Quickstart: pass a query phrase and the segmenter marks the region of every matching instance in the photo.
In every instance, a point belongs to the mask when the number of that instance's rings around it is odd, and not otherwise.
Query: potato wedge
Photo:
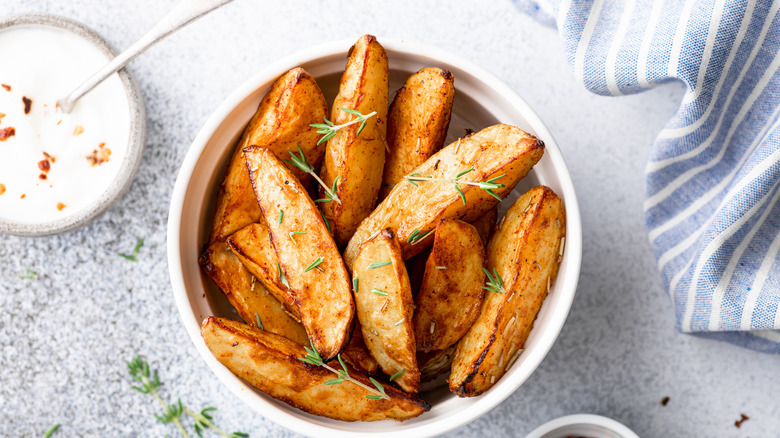
[[[279,274],[279,261],[273,246],[268,228],[265,224],[255,223],[247,226],[230,236],[227,241],[230,248],[251,274],[259,280],[268,290],[272,294],[287,307],[290,312],[300,321],[300,317],[293,294],[283,281]]]
[[[457,219],[443,218],[437,226],[432,251],[427,261],[422,286],[415,299],[416,307],[413,322],[418,351],[442,350],[456,343],[470,328],[478,316],[484,294],[485,276],[483,269],[485,265],[485,251],[479,235],[475,227]]]
[[[503,281],[503,292],[487,292],[477,321],[458,344],[449,381],[450,390],[460,396],[476,396],[488,390],[511,366],[520,354],[542,304],[557,273],[565,234],[565,214],[561,199],[548,187],[537,186],[520,197],[501,220],[487,248],[489,270],[495,270]]]
[[[434,379],[439,376],[450,372],[452,363],[456,349],[456,345],[453,345],[443,350],[435,350],[428,352],[418,351],[417,358],[421,376],[421,381],[426,382]]]
[[[218,361],[254,387],[275,398],[311,414],[344,421],[375,421],[389,419],[400,421],[415,417],[429,410],[430,406],[422,400],[408,395],[388,385],[383,385],[389,399],[373,400],[365,397],[371,393],[349,381],[336,385],[328,385],[324,383],[337,378],[336,374],[323,367],[315,367],[297,359],[307,356],[302,346],[278,336],[238,322],[214,317],[210,317],[204,320],[201,333],[206,345]],[[368,378],[356,369],[349,369],[350,376],[364,384],[373,387]],[[335,362],[330,366],[340,369],[339,363]]]
[[[268,291],[244,266],[241,262],[227,247],[226,242],[218,242],[205,249],[200,259],[202,269],[217,285],[225,294],[242,319],[250,325],[257,326],[258,316],[264,329],[269,332],[279,335],[302,344],[308,344],[308,337],[302,325],[287,312],[283,304]]]
[[[391,230],[386,229],[362,245],[361,249],[355,260],[353,280],[358,317],[366,345],[382,370],[390,376],[405,370],[395,381],[405,392],[414,393],[419,392],[420,376],[416,361],[416,346],[412,324],[413,310],[413,301],[405,265],[401,256],[400,247]]]
[[[355,328],[349,343],[347,347],[341,355],[344,360],[349,364],[370,376],[377,376],[379,369],[379,365],[369,352],[364,340],[360,323],[356,320]]]
[[[395,184],[403,181],[403,177],[425,161],[443,146],[448,130],[455,91],[454,84],[454,77],[450,71],[432,67],[428,67],[420,70],[409,77],[402,88],[398,90],[388,111],[387,132],[387,140],[388,148],[379,200],[384,199]]]
[[[289,159],[288,151],[296,151],[299,144],[311,165],[318,166],[324,153],[324,145],[317,145],[319,136],[310,124],[320,122],[327,111],[327,103],[314,78],[300,67],[291,70],[275,81],[270,91],[265,95],[236,148],[227,170],[217,198],[216,212],[209,244],[223,241],[229,236],[247,225],[260,221],[261,214],[251,186],[241,150],[250,145],[260,145],[272,150],[279,158]],[[293,172],[305,185],[311,177],[291,165]]]
[[[337,177],[336,194],[341,202],[332,201],[320,205],[322,212],[331,222],[335,239],[340,247],[348,241],[361,221],[370,214],[376,203],[378,192],[381,184],[385,158],[385,145],[388,96],[388,60],[384,49],[373,36],[363,35],[351,49],[346,69],[341,79],[338,94],[333,104],[331,119],[337,125],[346,123],[357,117],[341,109],[355,110],[364,115],[376,112],[375,116],[368,118],[364,128],[358,135],[360,124],[355,124],[339,130],[327,143],[324,162],[320,176],[328,187],[332,187]],[[321,198],[325,198],[324,191],[321,187]]]
[[[502,176],[497,182],[505,185],[493,191],[500,197],[506,196],[542,156],[544,151],[544,144],[535,137],[515,127],[500,124],[489,127],[448,145],[415,169],[413,173],[422,176],[452,180],[459,174],[473,168],[470,172],[461,175],[458,180],[465,199],[463,203],[454,183],[445,181],[405,182],[396,185],[388,196],[360,225],[350,241],[344,253],[345,264],[350,270],[361,244],[381,230],[389,227],[396,232],[405,260],[418,253],[432,241],[432,232],[442,217],[455,217],[467,222],[475,220],[495,206],[500,201],[481,188],[464,182],[479,183]]]
[[[355,310],[350,281],[337,247],[317,208],[293,173],[268,149],[254,145],[243,151],[252,184],[256,197],[268,226],[271,240],[279,261],[279,267],[286,279],[298,310],[303,326],[318,352],[327,360],[336,356],[347,344]]]
[[[484,214],[470,223],[477,229],[477,230],[484,246],[487,246],[496,224],[498,213],[498,204],[493,209],[489,210]]]

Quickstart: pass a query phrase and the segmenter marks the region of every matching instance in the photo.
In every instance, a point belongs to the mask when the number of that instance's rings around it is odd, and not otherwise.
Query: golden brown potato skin
[[[470,223],[477,229],[484,246],[487,246],[494,229],[497,220],[498,212],[498,204],[493,209],[489,210],[484,214]]]
[[[273,246],[268,228],[264,223],[257,223],[246,226],[226,239],[230,249],[252,275],[262,283],[268,290],[272,294],[287,307],[290,312],[300,321],[298,309],[293,295],[288,287],[283,284],[278,274],[278,265],[279,261]]]
[[[265,393],[292,406],[309,413],[343,421],[374,421],[390,419],[400,421],[416,417],[430,409],[429,405],[422,400],[410,396],[388,385],[384,386],[389,399],[375,400],[367,399],[368,391],[348,381],[335,385],[324,385],[327,381],[335,379],[336,375],[327,369],[307,364],[297,359],[307,356],[302,346],[278,336],[238,322],[214,317],[210,317],[204,320],[201,333],[207,346],[217,360],[238,376]],[[372,388],[372,383],[358,370],[350,369],[349,375]],[[330,363],[333,368],[340,369],[339,363]]]
[[[270,294],[260,281],[256,280],[240,261],[227,247],[226,242],[218,242],[205,249],[200,260],[202,269],[217,285],[225,294],[242,319],[249,324],[256,326],[256,314],[259,316],[265,330],[287,338],[299,343],[308,344],[308,338],[302,325],[288,314],[280,301]]]
[[[396,185],[385,200],[361,223],[344,252],[345,262],[349,270],[361,244],[376,232],[386,228],[393,228],[401,244],[404,258],[408,259],[426,247],[432,239],[432,234],[416,244],[407,241],[414,230],[419,230],[421,235],[432,231],[443,217],[455,217],[467,222],[475,220],[500,202],[478,186],[460,185],[467,201],[464,205],[452,182],[427,181],[417,183],[417,187],[406,181]],[[461,177],[459,181],[481,182],[502,175],[506,175],[498,181],[506,186],[494,192],[504,198],[544,154],[544,144],[535,137],[513,126],[499,124],[483,129],[445,147],[413,171],[423,176],[452,179],[459,173],[473,166],[474,170]]]
[[[442,350],[456,343],[470,328],[478,315],[484,294],[485,275],[482,269],[485,267],[485,250],[475,226],[456,219],[443,218],[437,226],[432,251],[428,259],[421,288],[415,299],[414,327],[418,351]]]
[[[355,262],[353,277],[358,285],[355,297],[358,315],[365,343],[372,355],[386,374],[390,376],[404,369],[406,371],[394,381],[406,392],[415,393],[419,392],[420,376],[416,361],[416,346],[412,324],[413,310],[413,301],[406,268],[401,254],[400,247],[391,230],[384,230],[375,237],[363,244]],[[379,267],[371,267],[372,263],[390,262],[391,264]],[[373,293],[375,289],[386,293],[386,296]]]
[[[327,112],[327,104],[321,91],[313,77],[300,67],[291,70],[274,82],[270,91],[265,95],[236,148],[219,191],[214,222],[209,244],[225,240],[230,235],[250,224],[260,221],[261,213],[254,196],[241,151],[248,145],[260,145],[271,150],[280,158],[289,159],[288,151],[297,151],[296,145],[299,144],[309,162],[316,166],[320,164],[324,151],[324,146],[316,144],[320,136],[309,125],[313,123],[319,123]],[[292,172],[306,184],[310,177],[295,167]]]
[[[281,269],[287,280],[304,327],[318,352],[327,360],[336,356],[347,344],[355,310],[350,281],[337,247],[315,205],[304,188],[290,170],[268,149],[253,145],[243,151],[255,195],[263,213]],[[306,270],[320,256],[323,260],[317,269]],[[306,232],[291,238],[290,232]],[[284,211],[283,220],[278,220],[280,210]]]
[[[505,292],[487,292],[477,321],[458,344],[449,381],[450,390],[462,397],[479,395],[487,390],[500,379],[521,352],[539,310],[557,273],[565,230],[565,212],[560,198],[549,187],[537,186],[519,198],[499,223],[487,249],[489,270],[495,268],[504,282]]]
[[[388,96],[388,60],[384,49],[373,36],[363,35],[352,48],[345,71],[341,79],[339,92],[332,106],[331,120],[338,125],[351,121],[356,117],[345,112],[341,108],[356,110],[365,115],[375,111],[377,115],[369,118],[363,130],[358,137],[359,122],[341,129],[327,143],[324,162],[320,176],[328,187],[332,187],[334,180],[339,177],[336,193],[342,203],[333,201],[320,204],[321,211],[331,222],[335,239],[340,247],[346,244],[359,224],[374,208],[381,183],[385,157],[385,145]],[[324,198],[324,191],[320,187],[320,196]]]
[[[369,352],[364,340],[360,323],[356,319],[355,324],[355,328],[349,343],[341,356],[347,363],[360,370],[370,376],[377,376],[379,369],[379,365]]]
[[[394,185],[402,181],[404,176],[426,160],[443,146],[448,130],[455,91],[454,84],[454,76],[447,70],[431,67],[427,67],[410,76],[402,88],[398,90],[388,111],[387,134],[388,150],[386,156],[382,185],[379,198],[384,199]]]

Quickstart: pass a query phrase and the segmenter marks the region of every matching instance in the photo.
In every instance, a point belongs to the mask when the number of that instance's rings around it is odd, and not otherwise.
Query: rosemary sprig
[[[59,423],[52,425],[43,435],[43,438],[49,438],[59,429],[60,425]]]
[[[496,268],[493,269],[493,276],[487,269],[483,268],[482,269],[485,273],[487,277],[486,285],[482,287],[483,289],[494,292],[500,293],[504,293],[506,292],[503,281],[497,272]]]
[[[20,279],[36,279],[38,274],[37,273],[26,266],[24,266],[24,268],[27,273],[26,275],[19,276]]]
[[[401,369],[401,370],[392,375],[389,380],[391,381],[391,382],[396,380],[398,378],[405,373],[406,370],[405,369]]]
[[[279,213],[278,218],[277,225],[281,225],[283,220],[284,212],[282,209],[279,209]]]
[[[420,229],[415,229],[409,236],[406,241],[412,245],[416,245],[427,237],[436,230],[434,229],[431,230],[426,233],[422,233],[422,235]]]
[[[292,241],[296,244],[297,244],[297,241],[296,241],[294,236],[297,235],[305,235],[308,233],[306,232],[297,231],[293,231],[289,233],[289,235]]]
[[[389,399],[382,385],[371,377],[371,382],[375,385],[376,389],[370,387],[357,380],[350,376],[346,365],[338,354],[337,358],[342,368],[340,371],[326,364],[315,348],[312,341],[310,341],[311,348],[304,346],[307,353],[305,357],[296,359],[314,366],[321,366],[338,375],[338,378],[325,382],[326,385],[333,385],[342,383],[348,381],[372,393],[364,396],[367,398],[376,400],[383,399]]]
[[[281,269],[280,263],[277,263],[279,281],[284,285],[289,288],[289,283]]]
[[[118,255],[130,261],[136,262],[138,261],[137,256],[140,250],[144,243],[145,238],[140,238],[142,239],[139,239],[131,255],[126,254],[122,253],[118,253]]]
[[[334,179],[332,187],[330,191],[326,188],[326,198],[321,198],[314,201],[316,203],[327,203],[336,200],[341,203],[338,199],[335,194],[337,189],[337,185],[340,178],[340,175]]]
[[[323,263],[324,259],[324,258],[320,256],[315,259],[303,272],[307,272],[318,267],[319,265]]]
[[[210,421],[214,418],[207,412],[217,410],[213,407],[208,407],[197,413],[186,408],[178,398],[175,404],[166,404],[156,390],[161,384],[156,370],[152,371],[149,366],[148,362],[136,356],[133,360],[127,363],[129,373],[133,380],[139,382],[140,386],[133,385],[132,388],[144,394],[152,394],[164,408],[164,412],[160,415],[154,415],[157,420],[165,424],[174,423],[185,438],[190,437],[182,422],[181,415],[185,414],[193,418],[195,431],[198,436],[202,436],[202,430],[211,429],[226,438],[248,438],[248,434],[241,432],[226,433],[217,427]]]
[[[374,262],[368,265],[368,269],[375,269],[389,265],[393,262],[390,261],[385,261],[381,262]]]
[[[332,191],[316,173],[313,166],[307,162],[304,154],[299,144],[296,144],[300,155],[296,155],[293,151],[288,151],[291,157],[291,160],[282,160],[296,167],[315,178],[324,189],[328,200],[317,200],[317,202],[329,202],[333,200],[341,204],[341,201],[336,194],[336,189],[337,183],[341,176],[337,176],[333,184]]]
[[[372,287],[371,292],[377,295],[386,296],[388,296],[388,293],[379,289],[373,288]]]
[[[331,121],[324,117],[324,124],[311,124],[310,126],[317,129],[317,134],[324,134],[322,138],[318,141],[317,145],[330,139],[336,135],[337,131],[343,128],[357,123],[361,123],[355,136],[358,137],[366,125],[367,119],[377,114],[376,110],[366,115],[364,115],[358,111],[340,107],[341,110],[357,117],[356,118],[346,123],[340,125],[336,125]]]
[[[484,190],[489,194],[500,201],[504,200],[492,190],[505,187],[505,185],[495,181],[504,177],[505,175],[498,176],[485,181],[478,182],[464,181],[460,181],[460,177],[461,177],[474,170],[473,165],[468,169],[457,173],[455,177],[450,179],[446,178],[439,178],[423,176],[418,172],[405,176],[405,178],[408,182],[416,187],[418,182],[425,181],[435,181],[452,183],[465,205],[466,201],[465,196],[459,185],[469,185],[478,187]]]
[[[257,326],[262,330],[264,330],[264,326],[263,325],[260,317],[258,313],[255,313]]]

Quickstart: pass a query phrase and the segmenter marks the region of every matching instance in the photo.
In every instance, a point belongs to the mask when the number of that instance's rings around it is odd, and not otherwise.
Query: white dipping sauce
[[[74,34],[54,27],[29,25],[0,30],[0,129],[0,218],[21,223],[44,223],[80,213],[102,195],[117,175],[127,150],[129,140],[130,120],[128,96],[118,75],[114,74],[79,100],[69,115],[56,108],[56,101],[74,89],[110,59],[90,42]],[[29,112],[25,113],[24,99],[30,99]]]

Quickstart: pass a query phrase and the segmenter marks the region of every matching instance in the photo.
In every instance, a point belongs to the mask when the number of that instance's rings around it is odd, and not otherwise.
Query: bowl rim
[[[147,129],[145,104],[136,84],[126,67],[118,71],[128,102],[130,122],[127,151],[120,167],[113,180],[103,193],[82,209],[73,214],[55,220],[36,223],[19,222],[0,218],[0,234],[24,236],[47,236],[67,232],[88,224],[103,214],[120,200],[132,183],[141,163],[145,146]],[[69,18],[53,14],[43,13],[23,13],[0,18],[0,32],[16,27],[29,26],[47,26],[69,32],[89,42],[110,60],[116,56],[116,52],[106,40],[90,27]]]
[[[584,425],[594,425],[603,427],[612,431],[618,434],[623,438],[639,438],[639,436],[629,428],[623,424],[613,419],[599,415],[591,414],[573,414],[553,419],[539,426],[526,436],[526,438],[541,438],[546,434],[566,426],[581,424]]]
[[[214,374],[240,399],[260,415],[290,430],[309,436],[328,436],[353,437],[369,435],[379,437],[395,436],[399,431],[383,431],[375,432],[338,430],[303,420],[261,398],[242,380],[217,361],[209,351],[200,334],[201,324],[190,305],[181,267],[180,240],[184,202],[196,166],[207,144],[231,111],[256,89],[272,82],[291,68],[317,59],[346,53],[356,39],[351,38],[326,43],[307,48],[280,59],[252,76],[232,92],[209,117],[193,141],[181,165],[172,194],[168,220],[167,245],[169,272],[175,300],[182,322],[198,352]],[[456,418],[446,416],[434,422],[414,426],[400,432],[411,437],[425,437],[443,434],[473,421],[496,407],[513,393],[533,373],[552,347],[560,332],[570,310],[579,277],[582,253],[582,235],[580,209],[569,171],[562,154],[547,127],[532,108],[512,89],[496,76],[474,63],[444,50],[423,44],[395,38],[377,37],[388,53],[397,52],[426,58],[467,71],[504,98],[514,108],[520,112],[539,137],[545,139],[547,153],[552,161],[561,186],[567,214],[566,253],[570,266],[566,275],[559,275],[556,282],[562,282],[561,287],[566,312],[552,313],[538,345],[524,361],[529,362],[531,371],[526,376],[505,374],[501,382],[482,395],[474,398],[474,405]],[[262,407],[262,412],[257,408],[259,402]]]

